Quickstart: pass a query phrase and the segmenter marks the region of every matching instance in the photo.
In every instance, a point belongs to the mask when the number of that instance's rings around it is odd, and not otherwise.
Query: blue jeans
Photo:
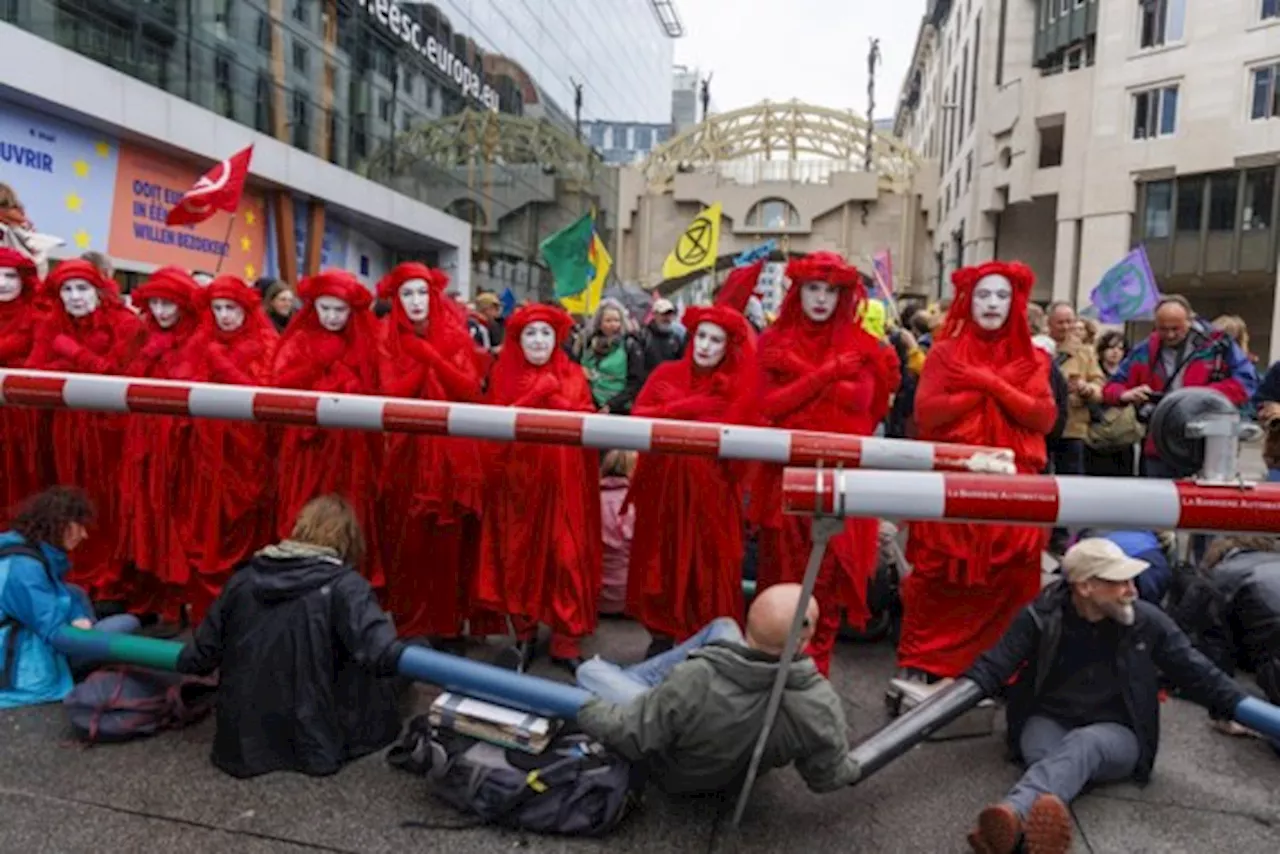
[[[132,634],[138,631],[141,625],[139,619],[133,614],[124,613],[93,621],[93,630],[110,633]],[[68,585],[71,595],[80,601],[87,614],[93,615],[93,609],[89,597],[83,589],[75,585]],[[69,657],[68,661],[74,673],[83,673],[99,662],[78,657]]]
[[[625,668],[595,656],[581,665],[576,672],[577,683],[582,688],[607,701],[621,705],[629,703],[661,683],[670,672],[694,651],[716,641],[742,642],[743,636],[737,622],[730,618],[722,617],[713,621],[687,640],[667,651],[635,665]]]

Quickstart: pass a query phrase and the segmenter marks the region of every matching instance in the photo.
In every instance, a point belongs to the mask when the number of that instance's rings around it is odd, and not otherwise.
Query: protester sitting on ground
[[[1134,580],[1148,564],[1128,557],[1113,541],[1088,537],[1070,548],[1063,559],[1064,581],[1053,584],[1021,612],[997,646],[984,654],[965,675],[992,696],[1017,675],[1007,690],[1008,741],[1013,754],[1024,761],[1028,770],[1003,800],[984,809],[968,839],[978,854],[1010,854],[1025,834],[1025,849],[1033,854],[1065,854],[1071,847],[1073,821],[1068,805],[1087,785],[1131,779],[1143,784],[1150,778],[1159,740],[1159,675],[1162,671],[1191,700],[1208,708],[1214,719],[1230,719],[1246,692],[1198,651],[1165,613],[1138,598]]]
[[[10,530],[0,534],[0,651],[0,709],[59,701],[71,691],[75,678],[90,663],[70,661],[51,645],[56,632],[66,626],[110,632],[136,632],[140,622],[133,615],[121,614],[97,621],[88,597],[82,589],[65,582],[73,551],[89,536],[87,529],[93,518],[92,503],[81,489],[56,485],[29,498],[18,508]]]
[[[1147,568],[1134,578],[1134,582],[1140,599],[1160,607],[1171,585],[1173,574],[1172,566],[1176,561],[1176,537],[1172,531],[1134,530],[1093,531],[1087,530],[1080,533],[1080,539],[1097,536],[1117,544],[1127,556],[1148,564]]]
[[[381,749],[399,735],[396,669],[403,648],[390,617],[381,610],[371,586],[358,571],[366,543],[351,505],[336,494],[312,499],[300,511],[289,539],[263,549],[228,582],[178,659],[179,672],[204,675],[220,670],[212,763],[240,779],[283,769],[318,776],[336,773],[345,762]]]
[[[740,788],[762,726],[769,697],[802,588],[795,584],[777,584],[761,592],[750,608],[745,639],[735,620],[726,617],[715,620],[683,644],[629,669],[593,657],[577,669],[578,684],[597,695],[580,710],[577,721],[582,730],[633,761],[649,761],[652,779],[671,794],[720,792]],[[851,762],[842,701],[808,656],[801,652],[788,667],[786,689],[760,765],[760,773],[793,763],[812,791],[825,793],[855,782],[858,770]],[[817,601],[810,597],[799,648],[807,645],[819,618]]]

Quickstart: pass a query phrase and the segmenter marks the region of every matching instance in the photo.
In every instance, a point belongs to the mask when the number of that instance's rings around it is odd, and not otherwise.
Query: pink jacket
[[[603,559],[603,584],[598,605],[599,613],[618,614],[625,611],[631,545],[634,534],[635,510],[629,506],[624,514],[622,508],[630,483],[625,477],[605,477],[600,480],[602,521],[604,550]]]

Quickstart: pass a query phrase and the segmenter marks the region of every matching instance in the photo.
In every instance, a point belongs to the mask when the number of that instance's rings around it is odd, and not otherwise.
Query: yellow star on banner
[[[251,264],[249,264],[244,267],[245,277],[248,280],[252,280],[256,279],[256,268]]]
[[[252,243],[251,239],[247,236],[241,237],[240,243],[241,249],[246,252],[251,251]]]
[[[85,230],[81,229],[73,236],[77,247],[83,250],[88,248],[91,243],[91,237]]]
[[[250,210],[245,213],[244,220],[247,225],[252,226],[255,224],[256,218],[255,212],[252,210]]]
[[[96,155],[104,159],[110,156],[111,149],[109,144],[104,141],[99,141],[95,146]]]
[[[81,212],[83,200],[76,193],[70,193],[65,198],[65,205],[68,210],[76,213]]]
[[[89,173],[89,164],[81,159],[73,162],[73,169],[77,177],[82,178],[86,178]]]

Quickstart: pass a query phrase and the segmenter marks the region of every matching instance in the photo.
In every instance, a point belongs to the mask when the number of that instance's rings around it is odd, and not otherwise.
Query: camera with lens
[[[1138,422],[1142,424],[1148,424],[1157,406],[1164,397],[1164,393],[1152,391],[1149,395],[1147,401],[1137,405],[1135,415]]]

